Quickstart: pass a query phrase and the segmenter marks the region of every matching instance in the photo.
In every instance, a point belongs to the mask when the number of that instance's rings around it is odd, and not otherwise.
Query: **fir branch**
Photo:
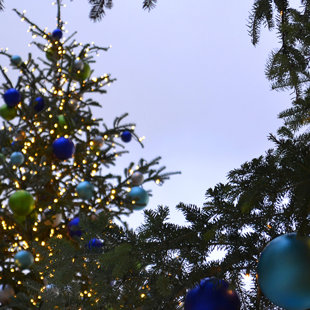
[[[4,0],[0,0],[0,10],[4,10]]]
[[[156,4],[157,4],[157,0],[144,0],[143,5],[143,9],[146,9],[150,11],[151,9],[155,8]]]

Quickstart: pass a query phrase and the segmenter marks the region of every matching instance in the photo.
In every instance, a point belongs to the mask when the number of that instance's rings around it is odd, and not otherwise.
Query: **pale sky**
[[[134,143],[127,144],[131,154],[120,159],[118,166],[121,173],[130,161],[142,158],[150,160],[159,155],[163,157],[161,164],[167,166],[167,171],[182,171],[181,175],[174,176],[162,186],[147,184],[143,187],[154,191],[147,208],[154,208],[158,205],[170,205],[172,222],[184,223],[182,215],[174,210],[174,206],[181,202],[203,206],[206,190],[219,182],[225,182],[228,171],[237,167],[244,162],[264,153],[272,145],[267,140],[268,133],[275,132],[281,123],[277,118],[277,114],[290,104],[289,94],[272,91],[264,75],[264,69],[268,53],[277,45],[277,38],[265,31],[258,47],[252,47],[247,31],[247,20],[253,1],[158,0],[158,7],[149,13],[141,9],[142,0],[115,1],[115,6],[101,22],[94,23],[87,18],[90,8],[87,0],[66,1],[68,7],[63,10],[63,19],[68,22],[69,34],[77,30],[76,40],[83,43],[94,41],[99,46],[113,46],[107,53],[101,53],[97,63],[92,66],[98,76],[108,72],[119,80],[109,87],[107,94],[98,98],[104,109],[95,111],[95,117],[102,117],[110,125],[116,116],[129,112],[128,121],[137,123],[136,131],[141,136],[146,136],[144,150]],[[27,47],[32,38],[27,32],[28,26],[19,19],[11,9],[15,7],[21,11],[26,9],[28,17],[42,28],[48,27],[49,32],[56,28],[56,6],[52,6],[50,0],[6,0],[6,9],[1,15],[1,36],[0,47],[9,47],[9,52],[26,58],[28,53],[37,49]],[[130,218],[131,227],[137,227],[143,220],[143,211],[136,211]],[[4,56],[0,62],[5,65]]]

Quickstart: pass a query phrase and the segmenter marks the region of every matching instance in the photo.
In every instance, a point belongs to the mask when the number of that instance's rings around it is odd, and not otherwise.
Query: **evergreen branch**
[[[144,0],[143,3],[143,9],[146,9],[150,11],[151,9],[155,8],[157,1],[158,0]]]
[[[0,10],[4,10],[4,0],[0,0]]]

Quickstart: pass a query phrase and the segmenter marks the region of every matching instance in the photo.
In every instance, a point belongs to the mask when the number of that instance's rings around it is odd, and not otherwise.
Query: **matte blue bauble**
[[[80,221],[80,220],[78,217],[73,219],[69,222],[68,226],[69,232],[69,233],[71,237],[78,236],[76,237],[81,237],[82,233],[82,232],[79,225]]]
[[[20,250],[22,251],[17,252],[14,258],[15,265],[22,269],[24,269],[28,268],[32,265],[34,261],[34,257],[33,256],[30,252],[24,250]]]
[[[93,239],[89,241],[88,245],[88,249],[99,249],[103,247],[103,242],[101,240],[94,238]]]
[[[52,33],[52,37],[57,40],[60,40],[62,38],[63,34],[61,30],[57,28],[58,29],[55,29]]]
[[[121,138],[124,143],[125,141],[126,143],[131,141],[132,136],[131,132],[126,130],[127,131],[122,132],[121,137]]]
[[[83,181],[77,185],[76,190],[78,194],[79,197],[83,199],[90,200],[94,193],[94,187],[91,183],[87,181]]]
[[[261,254],[258,264],[258,283],[264,295],[277,306],[282,307],[288,310],[303,310],[310,309],[310,237],[297,237],[297,233],[290,233],[278,237],[272,240],[265,248]]]
[[[23,153],[19,152],[13,152],[10,157],[10,161],[12,165],[14,165],[18,166],[22,165],[24,161],[24,157]]]
[[[19,91],[14,88],[11,88],[6,91],[3,96],[4,100],[8,107],[13,107],[17,105],[21,100],[21,96],[19,92]]]
[[[53,151],[56,157],[59,159],[63,160],[71,158],[74,153],[75,149],[73,142],[69,139],[62,137],[60,137],[53,142]]]
[[[22,58],[18,55],[14,55],[12,56],[11,57],[11,63],[15,65],[16,66],[20,66],[22,63]]]
[[[36,112],[39,112],[43,110],[45,105],[44,99],[41,97],[37,97],[34,102],[34,106],[33,106]]]
[[[128,194],[128,198],[133,201],[135,201],[134,205],[133,203],[133,208],[136,210],[140,210],[144,208],[148,203],[149,199],[149,196],[147,192],[141,187],[135,186],[136,187],[132,187],[131,191]]]
[[[185,310],[240,310],[241,304],[239,298],[235,291],[229,290],[229,284],[224,280],[220,280],[213,277],[204,279],[195,287],[188,292],[185,299]]]

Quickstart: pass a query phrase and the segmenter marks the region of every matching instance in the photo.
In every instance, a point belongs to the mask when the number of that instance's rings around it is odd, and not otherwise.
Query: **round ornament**
[[[59,126],[63,127],[62,128],[66,125],[67,125],[66,119],[65,119],[64,115],[60,114],[62,115],[58,115],[58,122]]]
[[[82,70],[76,70],[74,66],[72,70],[71,69],[72,73],[72,78],[77,81],[82,82],[85,80],[87,80],[90,75],[91,72],[89,64],[85,62],[83,62],[84,67],[83,68]]]
[[[6,120],[9,121],[15,118],[17,114],[17,110],[15,108],[11,108],[6,105],[8,104],[4,104],[0,106],[0,116]]]
[[[33,107],[36,112],[39,112],[43,110],[45,105],[44,99],[42,97],[38,97],[34,100],[34,103]]]
[[[16,66],[20,66],[22,63],[22,58],[18,55],[12,55],[11,58],[11,63]]]
[[[29,251],[22,250],[18,252],[17,252],[14,258],[15,265],[22,269],[24,269],[28,268],[32,265],[34,261],[34,257],[33,256]]]
[[[45,286],[45,292],[50,295],[57,297],[59,294],[59,289],[55,286],[57,285],[51,284],[49,284]]]
[[[132,187],[131,191],[128,194],[128,199],[129,199],[133,202],[134,200],[133,207],[136,210],[140,210],[147,206],[149,200],[149,196],[147,192],[141,187],[135,186],[136,187]]]
[[[290,310],[304,310],[310,308],[310,237],[300,237],[295,233],[289,233],[278,237],[269,242],[261,254],[258,264],[258,283],[264,295],[277,306]]]
[[[12,165],[14,165],[19,166],[23,164],[24,160],[24,156],[22,152],[13,152],[10,157],[10,161]]]
[[[79,69],[81,72],[84,68],[84,63],[81,59],[77,59],[74,61],[73,68],[74,70],[78,71]]]
[[[10,196],[9,201],[9,206],[13,213],[18,216],[25,216],[31,213],[34,208],[35,204],[33,196],[27,191],[25,190],[18,190]]]
[[[135,186],[138,186],[142,184],[144,180],[144,177],[142,173],[138,171],[137,171],[133,173],[131,177],[132,184]]]
[[[52,146],[53,148],[54,155],[59,159],[64,160],[71,158],[73,156],[75,149],[74,143],[69,139],[62,137],[60,137],[54,141]]]
[[[0,300],[1,304],[5,304],[8,303],[10,298],[14,296],[15,292],[13,288],[9,285],[4,285],[0,291]]]
[[[47,210],[46,209],[42,215],[42,220],[43,220],[45,225],[49,226],[56,227],[62,222],[62,218],[63,218],[61,213],[54,213],[52,210],[48,209]]]
[[[121,137],[122,141],[127,143],[131,141],[132,137],[132,136],[131,132],[126,130],[127,131],[123,131],[121,134]]]
[[[88,249],[93,250],[97,249],[101,249],[103,246],[103,242],[100,240],[96,238],[94,238],[90,240],[88,244]]]
[[[185,310],[202,310],[206,309],[215,310],[240,310],[241,304],[239,298],[235,291],[230,290],[228,282],[213,277],[201,280],[200,284],[195,287],[188,292],[185,299]]]
[[[90,200],[94,193],[94,187],[91,183],[87,181],[83,181],[77,185],[76,190],[78,194],[79,197],[83,199]]]
[[[56,50],[58,49],[48,48],[45,53],[46,57],[49,61],[54,62],[61,58],[60,54],[58,54],[58,50]]]
[[[21,100],[21,96],[19,91],[14,88],[10,88],[5,92],[3,96],[4,100],[7,105],[7,106],[11,108],[16,106]]]
[[[57,29],[59,28],[55,29],[52,33],[52,35],[53,39],[58,40],[60,40],[62,38],[63,34],[61,30],[62,29]]]
[[[76,236],[81,238],[82,232],[79,225],[80,221],[81,220],[77,217],[70,221],[68,225],[69,235],[72,237]]]

